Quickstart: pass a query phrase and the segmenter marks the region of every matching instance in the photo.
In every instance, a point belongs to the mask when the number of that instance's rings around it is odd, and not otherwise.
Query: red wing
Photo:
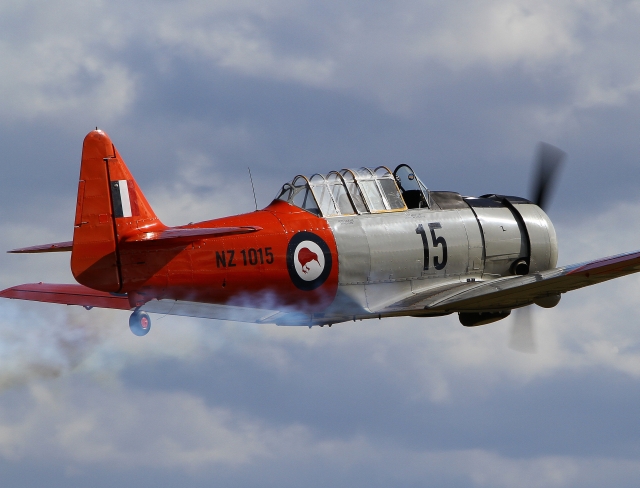
[[[0,297],[6,298],[62,304],[115,309],[128,310],[132,309],[126,296],[116,295],[105,292],[97,291],[81,285],[75,284],[62,284],[30,283],[16,286],[0,291]]]
[[[46,244],[22,248],[12,250],[7,252],[12,253],[33,253],[56,252],[67,252],[72,250],[73,241],[65,241],[67,242],[62,242]]]
[[[0,298],[6,298],[90,307],[126,310],[132,310],[126,295],[117,295],[98,291],[76,284],[59,284],[34,283],[20,285],[0,291]],[[142,310],[154,313],[237,321],[253,323],[275,323],[275,317],[282,315],[276,310],[247,308],[243,307],[173,300],[153,300],[143,305]]]

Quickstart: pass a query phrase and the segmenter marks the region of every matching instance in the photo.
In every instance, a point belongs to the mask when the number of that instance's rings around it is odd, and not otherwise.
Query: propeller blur
[[[541,142],[538,147],[537,156],[534,166],[535,171],[531,187],[531,201],[546,211],[550,197],[556,182],[562,164],[567,154],[558,148],[547,143]],[[532,353],[537,351],[531,305],[516,310],[514,316],[509,343],[510,348],[523,352]]]

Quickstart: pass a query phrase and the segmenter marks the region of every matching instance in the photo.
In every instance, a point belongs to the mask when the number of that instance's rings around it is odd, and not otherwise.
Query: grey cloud
[[[521,386],[502,376],[496,384],[469,370],[453,371],[449,368],[442,372],[451,392],[449,400],[436,402],[422,396],[426,379],[416,373],[414,365],[402,364],[402,357],[408,354],[413,362],[418,351],[388,350],[389,363],[377,364],[372,359],[376,345],[364,340],[350,342],[343,347],[329,344],[322,348],[287,347],[292,366],[282,373],[257,363],[249,358],[226,352],[206,361],[190,364],[179,361],[152,363],[126,370],[124,377],[129,387],[151,391],[187,391],[205,398],[210,406],[219,406],[263,419],[270,424],[281,426],[298,423],[307,427],[321,439],[348,439],[363,436],[383,445],[400,445],[412,450],[452,450],[486,448],[506,456],[528,457],[542,455],[605,456],[636,455],[640,448],[633,424],[636,379],[588,368],[582,373],[556,373],[552,380],[538,379]],[[407,342],[412,340],[412,334],[403,327],[379,335],[381,343],[388,334],[401,333]],[[406,377],[394,375],[393,368],[401,368]],[[413,324],[414,327],[438,327],[433,324]],[[439,365],[433,361],[431,375]]]
[[[309,434],[306,427],[286,427],[300,423],[294,414],[282,425],[268,427],[245,412],[235,412],[230,422],[225,407],[201,405],[198,397],[176,391],[154,391],[89,384],[76,376],[56,385],[36,385],[24,394],[5,395],[2,408],[5,450],[11,434],[19,434],[28,425],[27,435],[34,441],[40,433],[48,436],[40,442],[26,442],[24,435],[16,438],[24,444],[11,457],[5,473],[10,487],[26,478],[10,479],[17,466],[47,476],[51,486],[135,479],[140,486],[170,486],[178,476],[196,486],[211,482],[224,486],[298,486],[302,482],[310,486],[322,486],[329,482],[338,486],[385,486],[392,482],[419,486],[426,479],[436,484],[475,486],[597,486],[605,479],[615,479],[618,486],[632,486],[638,471],[636,432],[628,429],[637,399],[632,385],[615,378],[567,378],[550,388],[515,389],[500,400],[503,388],[492,390],[496,397],[488,402],[476,397],[469,401],[462,399],[440,413],[417,403],[409,414],[390,399],[395,408],[359,410],[336,400],[333,418],[345,412],[373,417],[371,422],[355,419],[359,432],[354,434],[352,429],[320,429]],[[12,412],[7,400],[20,401],[22,413]],[[308,417],[330,417],[311,408]],[[220,435],[210,435],[211,428],[220,429]],[[296,399],[290,393],[281,400]],[[263,410],[257,418],[266,418]]]

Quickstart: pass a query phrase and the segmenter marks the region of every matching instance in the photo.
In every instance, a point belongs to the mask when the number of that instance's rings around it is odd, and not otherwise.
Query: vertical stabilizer
[[[103,291],[118,292],[122,286],[118,247],[120,242],[128,236],[143,231],[160,230],[164,227],[157,218],[107,134],[99,130],[91,131],[85,138],[83,145],[75,221],[71,265],[72,272],[77,281],[86,286]]]

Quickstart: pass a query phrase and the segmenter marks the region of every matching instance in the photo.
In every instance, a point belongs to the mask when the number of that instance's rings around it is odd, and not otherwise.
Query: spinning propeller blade
[[[527,306],[516,310],[513,316],[513,322],[511,326],[509,342],[509,347],[520,352],[534,354],[537,349],[536,345],[535,334],[531,306]]]
[[[546,211],[550,196],[558,176],[558,172],[566,156],[565,152],[554,146],[540,141],[538,147],[531,189],[531,201]],[[520,352],[531,353],[536,353],[536,346],[534,325],[531,305],[515,310],[514,316],[510,334],[509,347]]]
[[[557,176],[558,171],[561,166],[563,161],[566,156],[565,152],[554,146],[544,142],[540,142],[538,146],[537,156],[535,166],[535,173],[531,189],[531,201],[544,210],[549,200],[550,194],[553,189]]]

